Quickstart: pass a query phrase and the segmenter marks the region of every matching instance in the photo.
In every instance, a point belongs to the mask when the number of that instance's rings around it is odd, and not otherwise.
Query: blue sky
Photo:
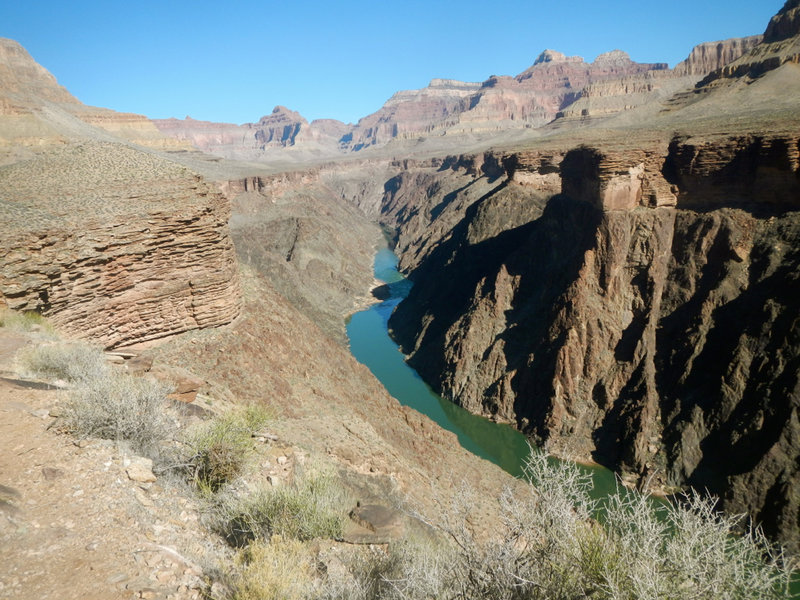
[[[401,2],[363,1],[295,2],[141,0],[134,2],[0,0],[0,36],[17,40],[71,92],[84,103],[161,118],[175,116],[238,123],[255,121],[281,103],[308,118],[336,118],[350,123],[376,110],[397,90],[423,87],[434,77],[481,81],[492,75],[514,75],[526,69],[545,47],[592,60],[600,53],[617,48],[627,51],[635,61],[676,63],[685,58],[695,43],[762,33],[770,17],[782,7],[784,0],[649,0],[605,2],[473,1],[447,2],[408,0]]]

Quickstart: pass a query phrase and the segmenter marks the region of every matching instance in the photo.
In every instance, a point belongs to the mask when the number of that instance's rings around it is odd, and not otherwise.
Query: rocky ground
[[[67,392],[43,383],[20,379],[14,360],[15,351],[37,341],[35,336],[14,334],[0,328],[0,504],[0,560],[3,566],[0,578],[0,595],[3,599],[64,598],[199,598],[205,586],[204,571],[215,564],[224,548],[200,525],[198,500],[179,487],[157,480],[147,465],[109,440],[77,440],[50,427]]]

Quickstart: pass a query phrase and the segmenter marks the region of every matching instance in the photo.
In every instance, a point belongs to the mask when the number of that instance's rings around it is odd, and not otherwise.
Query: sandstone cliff
[[[776,69],[785,64],[800,64],[800,40],[797,36],[800,32],[800,3],[796,0],[787,0],[786,4],[779,13],[772,18],[763,36],[763,43],[733,62],[710,73],[698,86],[706,86],[717,80],[732,79],[746,77],[753,79],[762,75],[768,71]]]
[[[0,121],[0,193],[0,212],[3,224],[0,249],[0,306],[41,312],[66,334],[89,339],[108,347],[146,341],[192,329],[227,324],[238,315],[241,301],[237,266],[228,227],[230,206],[223,196],[193,172],[129,141],[170,150],[186,147],[159,133],[151,122],[142,116],[85,106],[67,92],[13,40],[0,40]]]
[[[229,323],[238,313],[240,304],[237,266],[228,229],[229,205],[219,193],[191,172],[164,159],[119,144],[86,142],[39,154],[37,158],[0,168],[0,207],[4,223],[0,267],[0,303],[16,310],[38,310],[66,333],[111,347],[154,339],[187,330]]]
[[[689,75],[702,77],[732,62],[748,52],[762,41],[763,35],[755,35],[742,38],[734,38],[720,41],[703,43],[694,47],[688,57],[672,69],[676,75]]]

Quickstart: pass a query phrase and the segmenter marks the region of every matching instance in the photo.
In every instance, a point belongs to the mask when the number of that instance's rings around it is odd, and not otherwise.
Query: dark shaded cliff
[[[783,541],[797,548],[800,528],[800,422],[800,172],[798,168],[799,135],[676,138],[650,150],[576,148],[566,153],[522,152],[478,163],[506,165],[502,178],[469,168],[469,160],[452,161],[451,167],[422,166],[395,179],[386,194],[387,216],[400,226],[398,249],[416,284],[389,322],[411,363],[440,393],[474,412],[513,423],[557,452],[577,452],[620,471],[629,482],[674,489],[691,485],[721,496],[727,511],[747,512]],[[483,193],[466,195],[473,187]]]

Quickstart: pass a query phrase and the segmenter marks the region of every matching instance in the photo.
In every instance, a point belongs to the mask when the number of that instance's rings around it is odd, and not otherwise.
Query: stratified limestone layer
[[[240,306],[239,280],[232,242],[228,230],[229,204],[219,193],[185,168],[157,156],[119,144],[90,142],[68,146],[0,169],[0,214],[4,224],[0,241],[0,303],[16,310],[38,310],[65,332],[110,347],[150,340],[187,330],[225,324],[237,317]]]

